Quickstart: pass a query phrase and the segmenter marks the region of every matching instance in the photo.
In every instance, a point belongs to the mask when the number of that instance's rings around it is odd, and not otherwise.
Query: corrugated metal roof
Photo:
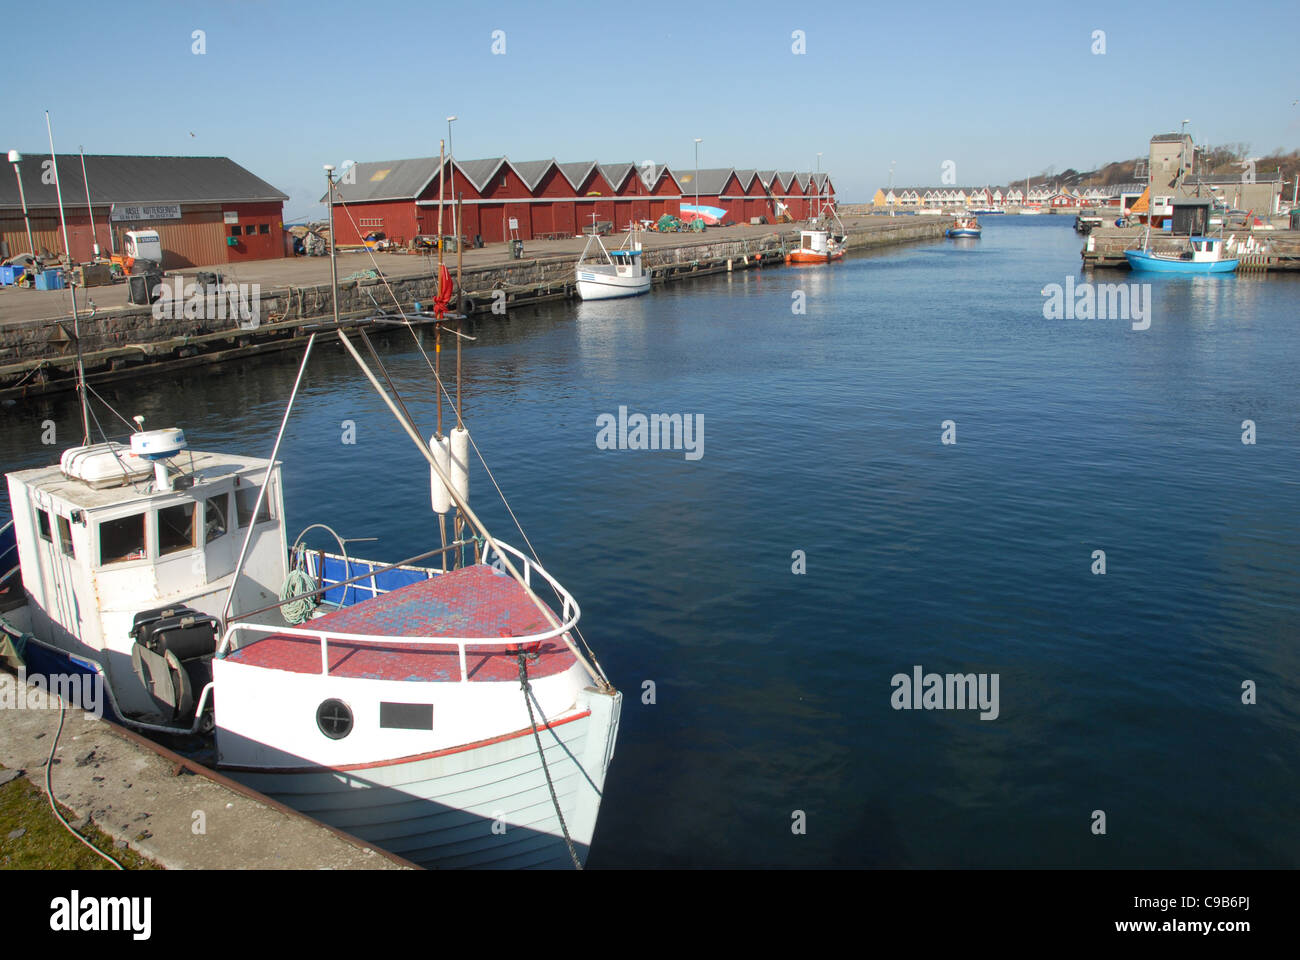
[[[618,189],[633,170],[635,165],[629,162],[619,162],[621,163],[599,164],[600,172],[614,188]]]
[[[456,166],[462,173],[474,186],[477,191],[481,193],[498,169],[507,162],[504,156],[464,161],[456,161]]]
[[[745,170],[736,169],[735,173],[742,191],[748,191],[757,173],[756,171],[751,169]]]
[[[697,173],[694,169],[685,169],[680,172],[678,179],[684,195],[689,194],[693,196],[697,191],[701,195],[716,195],[720,193],[727,180],[733,172],[733,168],[707,168],[698,171],[698,187],[696,179]]]
[[[227,157],[172,157],[109,155],[85,155],[85,165],[92,203],[192,203],[286,201],[289,197]],[[55,184],[43,182],[50,154],[25,154],[19,166],[27,205],[31,207],[54,207],[59,203]],[[80,155],[57,155],[57,172],[65,204],[85,203],[86,192]],[[16,177],[0,176],[0,207],[20,207],[21,202]]]
[[[554,157],[546,160],[515,162],[511,162],[511,166],[521,178],[530,191],[534,190],[548,171],[557,164]]]
[[[1175,142],[1180,141],[1184,138],[1184,134],[1174,133],[1168,133],[1166,134],[1159,134],[1152,137],[1150,142]]]
[[[557,165],[575,190],[579,189],[590,174],[591,170],[598,166],[597,161],[566,162]]]
[[[346,202],[358,202],[409,199],[415,198],[438,174],[438,157],[357,163],[353,168],[341,171],[338,176],[354,182],[339,182],[337,189],[338,195]]]

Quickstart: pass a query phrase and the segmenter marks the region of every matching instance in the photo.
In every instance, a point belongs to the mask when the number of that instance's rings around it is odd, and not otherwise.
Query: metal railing
[[[423,648],[446,649],[455,648],[458,656],[461,683],[469,682],[466,645],[496,645],[521,648],[562,636],[572,630],[581,616],[579,605],[569,592],[539,564],[517,549],[501,542],[500,548],[513,555],[516,563],[522,563],[522,574],[525,585],[531,590],[534,571],[552,588],[562,603],[561,623],[549,630],[521,636],[503,637],[499,636],[463,637],[429,636],[420,637],[346,633],[329,630],[239,622],[228,625],[215,656],[222,658],[241,647],[233,641],[240,632],[269,635],[297,637],[316,640],[320,643],[321,663],[320,675],[329,676],[329,642],[337,642],[388,645],[407,645]],[[490,565],[491,546],[485,549],[483,562]],[[503,570],[500,576],[509,576]]]

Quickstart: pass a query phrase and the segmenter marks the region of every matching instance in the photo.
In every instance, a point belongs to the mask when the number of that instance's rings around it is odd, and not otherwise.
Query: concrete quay
[[[310,329],[333,326],[328,258],[295,258],[220,269],[227,283],[259,284],[259,316],[256,328],[244,329],[229,315],[184,318],[183,311],[125,305],[126,284],[78,291],[80,318],[77,331],[89,384],[128,379],[145,371],[219,362],[273,350],[295,348]],[[18,398],[70,389],[75,385],[76,353],[68,293],[5,289],[0,291],[0,398]],[[495,304],[510,308],[575,297],[573,268],[586,240],[530,241],[524,259],[512,260],[505,245],[463,252],[463,284],[466,314],[491,314]],[[731,271],[783,265],[785,252],[798,244],[798,225],[712,227],[703,234],[644,234],[644,263],[656,284]],[[340,318],[345,326],[360,324],[379,311],[395,312],[394,297],[409,314],[415,301],[427,308],[432,303],[436,263],[429,256],[353,253],[338,256]],[[847,247],[854,250],[941,238],[948,222],[945,218],[846,217]],[[86,296],[95,301],[95,315],[87,317]],[[364,275],[377,267],[384,280]]]
[[[55,799],[83,822],[91,822],[118,843],[168,869],[412,869],[415,865],[298,813],[124,728],[69,705],[51,770]],[[58,697],[46,691],[40,705],[0,712],[0,764],[9,770],[21,770],[36,787],[45,792],[45,767],[59,723]],[[0,684],[17,684],[14,674],[0,670]]]

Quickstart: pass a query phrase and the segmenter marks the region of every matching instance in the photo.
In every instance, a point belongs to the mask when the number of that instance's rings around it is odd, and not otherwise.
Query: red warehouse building
[[[63,200],[71,257],[76,263],[92,260],[96,243],[102,257],[121,250],[125,230],[157,230],[162,241],[164,270],[280,258],[289,254],[283,223],[284,194],[228,158],[85,155],[85,178],[80,155],[57,155],[57,174]],[[0,252],[9,257],[24,252],[59,254],[65,249],[50,155],[26,154],[18,164],[22,195],[16,177],[0,177]],[[23,212],[24,196],[36,251],[28,251],[27,225]]]

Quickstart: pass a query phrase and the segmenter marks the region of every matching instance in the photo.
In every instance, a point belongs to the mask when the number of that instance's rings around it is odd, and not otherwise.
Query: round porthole
[[[353,716],[349,707],[339,699],[328,699],[319,705],[316,715],[317,726],[326,737],[337,740],[345,737],[351,732],[353,725]]]

